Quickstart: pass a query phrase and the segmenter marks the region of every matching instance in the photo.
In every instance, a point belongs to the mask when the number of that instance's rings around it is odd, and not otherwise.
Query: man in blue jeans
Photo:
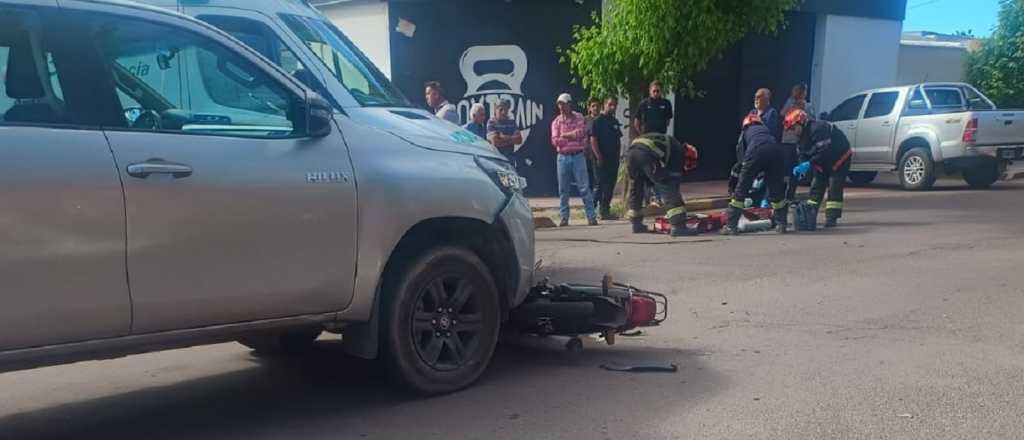
[[[586,157],[587,143],[586,121],[582,114],[575,112],[572,108],[572,97],[567,93],[562,93],[557,100],[557,104],[559,111],[551,126],[551,142],[557,153],[557,166],[560,201],[560,226],[568,226],[570,214],[569,201],[571,188],[570,184],[574,182],[583,200],[584,209],[590,226],[598,225],[587,167]]]

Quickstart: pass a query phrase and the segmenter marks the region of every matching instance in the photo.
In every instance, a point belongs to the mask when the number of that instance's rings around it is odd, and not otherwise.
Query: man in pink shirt
[[[585,152],[587,144],[586,121],[582,114],[572,110],[572,97],[567,93],[562,93],[557,100],[559,114],[551,124],[551,141],[557,153],[557,173],[560,201],[561,226],[568,226],[570,214],[569,204],[571,185],[574,181],[583,200],[584,208],[589,225],[594,226],[597,222],[587,168]]]

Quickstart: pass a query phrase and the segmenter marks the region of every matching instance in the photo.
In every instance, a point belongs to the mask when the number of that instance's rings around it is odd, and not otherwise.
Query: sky
[[[903,28],[904,32],[915,31],[930,31],[942,33],[971,30],[976,36],[983,37],[991,35],[991,31],[997,22],[999,4],[999,0],[908,0],[907,12]]]

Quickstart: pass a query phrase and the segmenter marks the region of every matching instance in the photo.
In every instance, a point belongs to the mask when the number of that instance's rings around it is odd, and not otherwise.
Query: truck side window
[[[968,87],[964,87],[963,90],[968,103],[969,110],[994,110],[993,106],[988,103],[984,98],[972,88]]]
[[[289,118],[292,104],[298,99],[249,61],[215,42],[182,29],[118,17],[103,17],[96,20],[92,27],[102,58],[116,88],[128,127],[135,129],[162,130],[249,137],[279,137],[293,135],[293,124]]]
[[[899,92],[880,92],[878,93],[874,93],[871,97],[864,115],[864,119],[887,116],[891,114],[895,107],[896,102],[899,96]]]
[[[964,107],[964,103],[960,91],[954,88],[925,88],[925,92],[931,104],[933,109],[942,109],[946,110],[953,109],[959,109]]]
[[[36,30],[43,28],[42,24],[36,15],[28,11],[0,9],[0,122],[20,124],[66,124],[71,122],[65,103],[61,83],[63,78],[59,76],[52,54],[46,46],[49,40],[40,36]],[[40,59],[46,60],[41,67],[36,61]]]
[[[835,108],[835,109],[830,115],[829,119],[833,122],[838,122],[854,120],[858,119],[861,110],[867,95],[859,95],[848,99]]]
[[[266,25],[255,20],[239,17],[215,15],[201,15],[196,18],[204,21],[229,34],[249,46],[293,76],[308,87],[323,94],[323,87],[313,74],[285,44],[275,32]]]
[[[928,107],[923,94],[921,92],[920,88],[915,88],[912,95],[907,104],[907,108],[910,110],[927,110]]]

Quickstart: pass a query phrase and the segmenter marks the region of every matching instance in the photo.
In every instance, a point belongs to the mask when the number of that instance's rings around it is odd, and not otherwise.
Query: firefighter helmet
[[[746,128],[752,125],[763,125],[763,122],[760,116],[755,112],[750,112],[744,119],[742,124],[742,128]]]
[[[800,109],[794,109],[789,112],[785,117],[784,122],[784,128],[788,130],[788,129],[792,129],[795,125],[805,126],[809,120],[808,114],[804,111]]]
[[[697,149],[693,146],[689,144],[684,144],[685,152],[684,171],[691,171],[697,167],[699,158],[699,153]]]

